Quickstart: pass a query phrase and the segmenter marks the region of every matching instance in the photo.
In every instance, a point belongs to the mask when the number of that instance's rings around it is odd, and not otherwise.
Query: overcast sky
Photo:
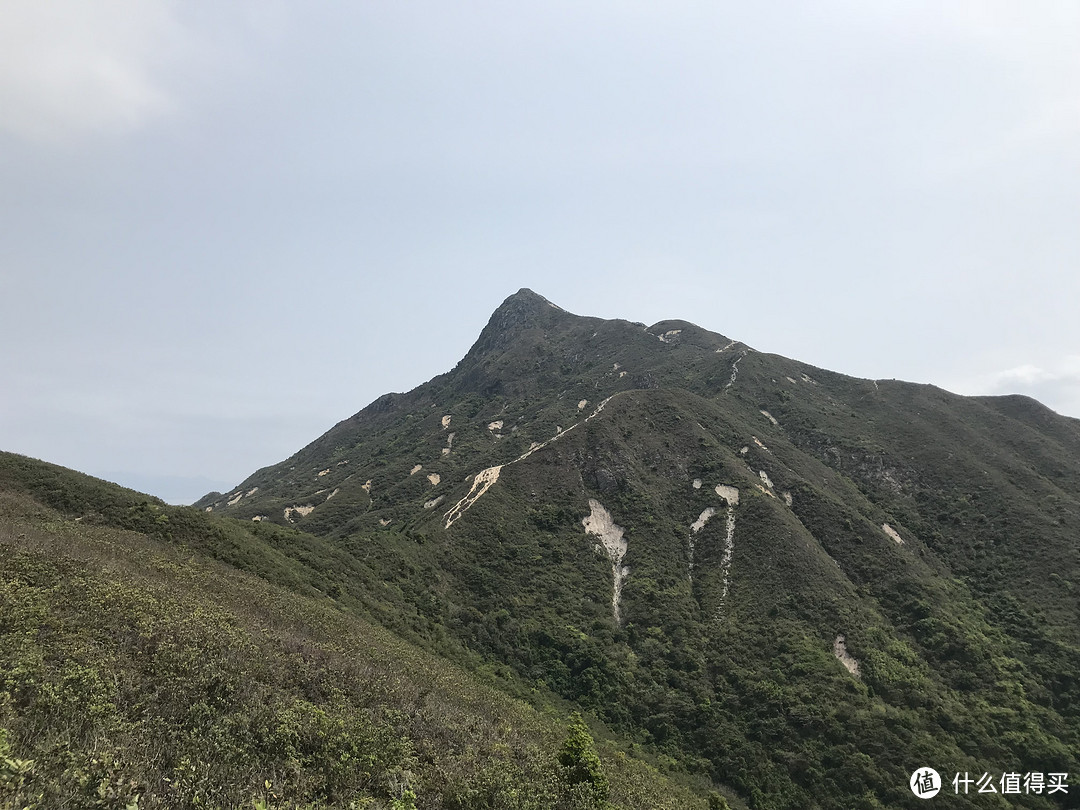
[[[259,467],[278,462],[385,391],[410,389],[457,363],[501,300],[525,285],[575,313],[644,321],[682,318],[768,351],[858,376],[931,382],[961,393],[1028,392],[1062,413],[1080,417],[1080,9],[1075,2],[715,2],[228,2],[201,0],[0,0],[0,447],[97,474],[180,503],[232,486]]]

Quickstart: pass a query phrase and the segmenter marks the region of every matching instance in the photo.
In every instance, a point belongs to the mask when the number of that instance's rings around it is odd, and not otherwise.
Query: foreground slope
[[[562,710],[539,712],[358,616],[364,606],[343,591],[333,600],[320,589],[332,589],[321,573],[335,553],[316,538],[243,525],[176,507],[64,469],[8,454],[0,454],[0,808],[306,807],[333,808],[591,808],[597,806],[592,773],[565,759],[566,715]],[[599,748],[612,802],[624,808],[705,807],[705,801],[605,742]],[[236,568],[260,569],[261,577]]]
[[[419,613],[416,636],[433,644],[446,636],[597,713],[679,767],[736,787],[753,808],[918,806],[906,783],[913,769],[930,764],[942,772],[1076,772],[1080,737],[1080,426],[1025,398],[964,398],[930,386],[854,379],[773,355],[678,320],[645,325],[574,316],[525,289],[503,303],[459,366],[408,393],[386,395],[280,464],[257,472],[227,495],[209,494],[198,507],[248,520],[296,526],[320,535],[385,579]],[[1070,806],[1062,794],[1009,797],[1015,806]],[[953,806],[994,806],[986,796],[950,796]]]

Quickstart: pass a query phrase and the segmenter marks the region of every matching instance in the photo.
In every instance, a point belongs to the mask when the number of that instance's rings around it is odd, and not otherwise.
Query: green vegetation
[[[0,807],[265,807],[378,808],[439,807],[585,808],[558,761],[560,724],[375,626],[342,611],[329,600],[302,596],[141,533],[68,520],[26,495],[0,493]],[[612,801],[619,807],[702,806],[706,803],[609,747],[602,768],[613,777]],[[252,535],[251,555],[261,551]]]
[[[758,352],[680,321],[642,325],[571,316],[525,290],[503,304],[459,367],[408,393],[383,397],[282,463],[257,472],[235,490],[180,509],[40,462],[0,455],[0,490],[7,493],[0,612],[0,784],[20,802],[140,802],[139,806],[392,807],[698,807],[773,810],[919,807],[907,781],[916,766],[951,773],[1080,772],[1080,424],[1022,398],[968,399],[927,386],[857,380]],[[629,572],[614,621],[611,562],[581,523],[598,499],[622,529]],[[1070,807],[1080,800],[1072,795],[948,796],[951,807]],[[448,530],[443,514],[469,492],[477,472],[502,464],[498,481]],[[739,490],[730,548],[720,484]],[[839,635],[860,669],[853,676],[833,653]]]
[[[572,715],[567,737],[558,756],[562,781],[573,788],[581,787],[588,795],[587,802],[598,809],[606,807],[609,793],[609,784],[599,757],[596,751],[594,741],[581,715],[576,712]]]

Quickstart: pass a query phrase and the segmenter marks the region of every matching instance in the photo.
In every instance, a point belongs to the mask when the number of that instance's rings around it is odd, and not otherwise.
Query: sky
[[[1025,393],[1072,417],[1080,411],[1080,3],[1027,0],[703,2],[287,2],[283,0],[0,0],[0,448],[69,466],[182,504],[231,487],[257,469],[282,460],[383,393],[408,390],[457,364],[502,299],[527,286],[573,313],[646,322],[678,317],[764,350],[857,376],[929,382],[962,394]]]

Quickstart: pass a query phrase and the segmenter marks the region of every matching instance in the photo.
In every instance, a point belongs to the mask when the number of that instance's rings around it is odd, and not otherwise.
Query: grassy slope
[[[258,529],[172,506],[54,466],[3,453],[0,457],[0,807],[125,807],[140,796],[139,807],[241,807],[258,800],[271,807],[409,807],[406,790],[414,791],[418,807],[585,807],[582,789],[570,786],[555,758],[567,727],[564,713],[550,708],[541,713],[355,615],[355,611],[318,593],[325,577],[311,565],[332,553],[319,540],[289,533],[296,545],[275,548]],[[704,807],[703,800],[605,742],[600,748],[616,807]],[[207,552],[257,570],[273,583],[212,559]]]

